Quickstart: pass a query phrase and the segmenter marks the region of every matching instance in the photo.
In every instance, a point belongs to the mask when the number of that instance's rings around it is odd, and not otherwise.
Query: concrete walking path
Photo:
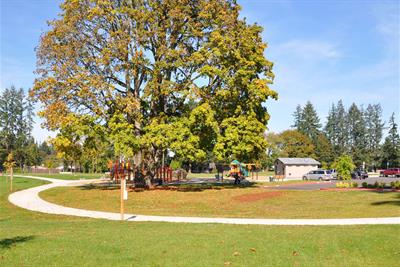
[[[360,218],[338,219],[257,219],[235,218],[217,218],[195,217],[156,216],[125,214],[125,221],[146,222],[164,222],[187,223],[211,223],[261,225],[357,225],[380,224],[400,224],[400,217],[376,218]],[[30,210],[51,214],[85,217],[113,220],[120,220],[120,213],[95,211],[80,209],[66,207],[48,202],[39,197],[39,192],[52,188],[62,186],[77,186],[92,183],[100,179],[90,180],[63,180],[30,176],[17,176],[20,177],[44,180],[52,183],[15,192],[9,195],[9,201],[19,207]]]

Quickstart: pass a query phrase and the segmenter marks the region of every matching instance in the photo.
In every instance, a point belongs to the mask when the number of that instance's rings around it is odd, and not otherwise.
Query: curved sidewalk
[[[156,222],[194,223],[211,223],[261,225],[354,225],[387,224],[400,224],[400,217],[378,218],[360,218],[338,219],[257,219],[235,218],[217,218],[195,217],[152,216],[143,215],[125,214],[126,221],[147,222],[151,221]],[[9,195],[9,201],[19,207],[29,210],[52,214],[85,217],[113,220],[120,220],[120,213],[94,211],[66,207],[48,202],[39,197],[39,192],[52,188],[60,186],[75,186],[87,184],[98,180],[63,180],[39,177],[27,176],[17,176],[20,177],[44,180],[52,183],[19,191]]]

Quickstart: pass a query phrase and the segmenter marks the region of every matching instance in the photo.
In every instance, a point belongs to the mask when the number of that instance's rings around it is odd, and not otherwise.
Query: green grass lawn
[[[243,187],[236,187],[232,185],[207,187],[202,185],[180,186],[178,190],[154,190],[139,192],[129,192],[129,196],[125,204],[126,213],[153,215],[195,216],[218,217],[274,218],[340,218],[385,217],[400,216],[400,193],[393,192],[381,193],[366,191],[282,191],[260,188],[255,186]],[[60,187],[41,192],[41,197],[51,202],[66,206],[86,209],[119,212],[119,204],[120,192],[117,186],[112,187],[90,186],[79,187]]]
[[[389,266],[397,266],[400,259],[399,243],[400,225],[374,226],[309,226],[305,227],[273,226],[255,226],[208,224],[139,223],[111,221],[52,215],[30,212],[11,205],[7,200],[8,192],[4,180],[0,178],[0,266]],[[21,189],[39,185],[44,182],[27,179],[16,178],[14,188]],[[392,207],[388,205],[381,208],[384,209]]]
[[[93,179],[100,178],[106,176],[102,173],[84,173],[64,174],[58,174],[36,173],[17,173],[14,175],[19,176],[17,175],[30,176],[41,177],[58,179],[69,180],[89,179]]]
[[[218,173],[189,173],[187,177],[188,178],[215,178],[215,175]],[[272,171],[268,171],[266,172],[260,172],[258,173],[259,177],[259,179],[266,179],[270,176],[273,176],[274,174],[274,172]],[[224,177],[225,175],[229,172],[224,172]],[[254,178],[255,180],[255,175]],[[251,176],[250,177],[251,179]]]

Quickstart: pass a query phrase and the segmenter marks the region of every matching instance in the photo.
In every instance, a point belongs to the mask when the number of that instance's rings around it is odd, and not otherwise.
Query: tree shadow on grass
[[[391,205],[400,206],[400,193],[396,195],[396,199],[395,200],[391,200],[381,201],[371,203],[371,205],[377,206],[386,205]],[[377,193],[381,194],[384,193],[392,193],[390,192],[374,192]]]
[[[11,238],[7,238],[0,240],[0,248],[6,249],[10,249],[11,247],[17,245],[15,244],[26,242],[31,240],[35,238],[35,236],[31,236],[33,235],[29,236],[18,236]]]
[[[256,183],[248,182],[249,183],[245,183],[237,185],[236,185],[232,183],[215,183],[195,184],[183,184],[170,186],[166,186],[167,188],[170,187],[172,188],[168,190],[173,190],[181,192],[201,192],[207,190],[213,190],[232,189],[249,188],[256,187]]]
[[[163,191],[165,190],[183,192],[201,192],[207,190],[237,189],[240,188],[252,188],[257,187],[257,184],[253,182],[248,182],[237,185],[233,184],[233,180],[228,182],[218,182],[212,183],[214,182],[196,183],[175,183],[167,184],[159,186],[156,186],[150,190],[156,190]],[[97,183],[95,184],[91,184],[85,185],[78,187],[82,190],[120,190],[120,184],[110,183]],[[135,188],[134,191],[139,192],[149,191],[150,189],[140,188]],[[129,190],[131,184],[127,184]]]
[[[115,190],[120,189],[120,185],[119,184],[109,183],[100,183],[98,184],[91,184],[80,186],[78,187],[82,190],[95,190],[93,189],[102,190]]]

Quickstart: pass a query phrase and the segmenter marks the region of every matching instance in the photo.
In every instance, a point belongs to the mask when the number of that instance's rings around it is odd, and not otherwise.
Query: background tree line
[[[107,161],[111,148],[106,146],[105,144],[92,128],[89,132],[92,134],[86,136],[84,140],[77,139],[75,134],[64,130],[62,133],[63,138],[55,138],[44,141],[40,143],[35,140],[32,135],[33,123],[33,106],[29,98],[22,88],[18,89],[12,86],[5,89],[0,95],[0,169],[4,169],[3,165],[8,155],[12,153],[18,169],[22,171],[29,171],[29,167],[43,166],[50,169],[62,166],[67,170],[72,168],[87,172],[105,171],[107,168]]]
[[[29,166],[52,165],[57,165],[57,160],[54,155],[55,153],[53,147],[48,145],[47,142],[37,143],[32,136],[33,122],[33,106],[31,102],[24,92],[22,88],[18,89],[13,86],[6,88],[0,95],[0,168],[4,168],[3,164],[10,153],[12,153],[15,161],[18,168],[22,170]]]
[[[304,107],[298,105],[293,115],[294,119],[293,129],[285,131],[279,134],[272,133],[268,133],[266,137],[268,144],[267,154],[269,155],[269,165],[272,165],[276,157],[313,157],[320,161],[324,167],[330,166],[334,161],[338,157],[345,154],[350,155],[357,167],[361,167],[365,162],[365,167],[371,169],[377,168],[396,167],[400,165],[400,142],[398,126],[393,112],[385,128],[385,124],[382,118],[382,108],[380,104],[370,104],[365,108],[354,103],[347,109],[341,100],[336,104],[332,104],[327,117],[325,125],[322,124],[318,115],[312,103],[308,101]],[[387,129],[387,134],[383,142],[383,136]]]

